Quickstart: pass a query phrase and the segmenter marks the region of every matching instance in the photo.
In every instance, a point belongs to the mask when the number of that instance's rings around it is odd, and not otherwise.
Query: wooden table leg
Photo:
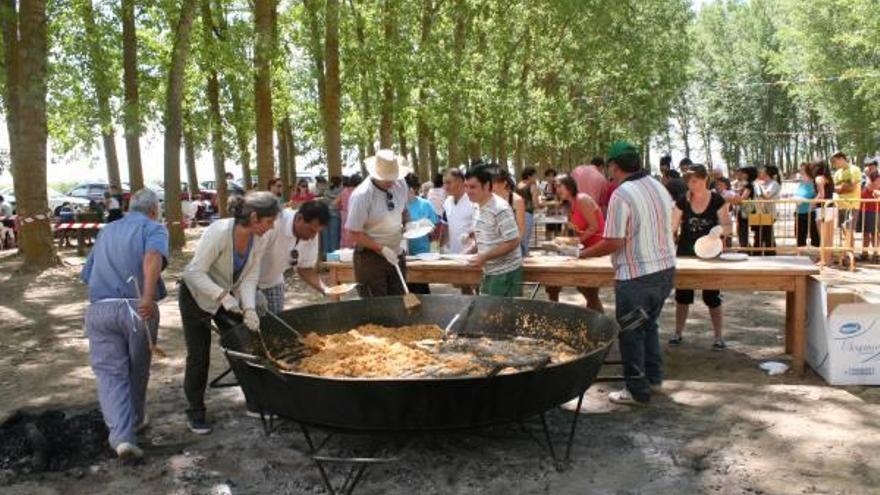
[[[794,307],[795,293],[789,290],[786,294],[786,305],[785,328],[784,345],[785,353],[792,354],[792,347],[794,323]]]
[[[792,345],[792,365],[795,372],[800,375],[804,375],[805,367],[806,343],[807,277],[799,275],[796,279],[796,288],[794,292],[793,305]]]

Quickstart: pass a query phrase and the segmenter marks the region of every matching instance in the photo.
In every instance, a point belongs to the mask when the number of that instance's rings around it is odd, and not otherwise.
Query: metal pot
[[[594,380],[618,332],[617,324],[606,316],[582,307],[550,302],[481,296],[420,295],[422,306],[410,313],[406,312],[401,297],[376,298],[306,306],[282,312],[279,316],[299,331],[323,334],[343,332],[367,323],[389,326],[435,323],[442,327],[473,298],[473,309],[464,325],[457,325],[457,331],[503,337],[518,336],[559,340],[585,353],[574,360],[510,374],[481,377],[414,378],[350,378],[324,377],[269,369],[261,363],[255,337],[241,324],[224,329],[221,344],[239,383],[250,400],[264,411],[305,424],[349,431],[399,431],[461,429],[518,421],[540,414],[584,393]],[[261,324],[266,341],[293,340],[293,335],[284,326],[270,319],[264,319]]]

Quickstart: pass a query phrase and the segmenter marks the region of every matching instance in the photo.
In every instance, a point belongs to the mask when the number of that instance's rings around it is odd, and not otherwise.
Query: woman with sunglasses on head
[[[602,210],[589,194],[579,193],[577,184],[572,176],[561,176],[556,179],[556,192],[559,199],[567,204],[569,228],[573,230],[580,240],[580,244],[584,249],[594,246],[602,240],[605,224]],[[599,312],[605,312],[599,296],[599,287],[577,287],[577,289],[586,299],[587,307]],[[555,286],[547,286],[546,290],[549,300],[558,302],[561,287]]]
[[[317,196],[309,190],[309,182],[304,179],[300,179],[297,184],[296,190],[291,195],[290,199],[291,207],[295,209],[305,202],[314,200]]]
[[[187,423],[190,430],[198,434],[208,434],[212,429],[206,417],[204,397],[208,374],[211,339],[211,320],[232,318],[244,322],[250,330],[258,330],[260,324],[256,309],[256,294],[261,262],[270,236],[264,235],[271,232],[280,209],[276,197],[267,191],[255,192],[242,196],[230,196],[228,210],[231,216],[214,222],[203,233],[192,259],[183,272],[178,298],[187,351],[184,381],[184,391],[188,402]]]
[[[349,200],[349,211],[346,225],[356,246],[353,260],[355,279],[358,284],[358,292],[361,297],[375,297],[404,294],[404,288],[397,269],[405,276],[406,267],[404,252],[401,248],[403,227],[408,220],[406,209],[408,198],[408,188],[404,178],[410,171],[404,158],[396,155],[391,150],[383,149],[365,161],[369,177],[353,191]]]

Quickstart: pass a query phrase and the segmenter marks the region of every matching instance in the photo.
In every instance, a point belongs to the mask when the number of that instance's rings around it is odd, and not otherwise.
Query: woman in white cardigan
[[[252,192],[244,196],[230,197],[229,210],[232,217],[215,221],[204,231],[192,259],[185,269],[179,292],[179,302],[187,352],[184,382],[184,390],[188,402],[187,423],[190,430],[199,434],[208,434],[212,430],[206,418],[204,398],[208,375],[211,339],[211,320],[222,313],[243,321],[252,330],[259,329],[259,318],[256,311],[256,292],[261,260],[269,239],[263,235],[272,230],[274,221],[280,210],[276,198],[269,192]]]

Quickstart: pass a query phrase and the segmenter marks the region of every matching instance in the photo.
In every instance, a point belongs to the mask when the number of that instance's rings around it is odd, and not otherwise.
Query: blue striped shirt
[[[675,249],[671,224],[673,201],[665,187],[657,180],[649,176],[624,182],[614,191],[609,203],[604,234],[606,239],[624,239],[624,246],[611,255],[616,280],[630,280],[675,267]]]

